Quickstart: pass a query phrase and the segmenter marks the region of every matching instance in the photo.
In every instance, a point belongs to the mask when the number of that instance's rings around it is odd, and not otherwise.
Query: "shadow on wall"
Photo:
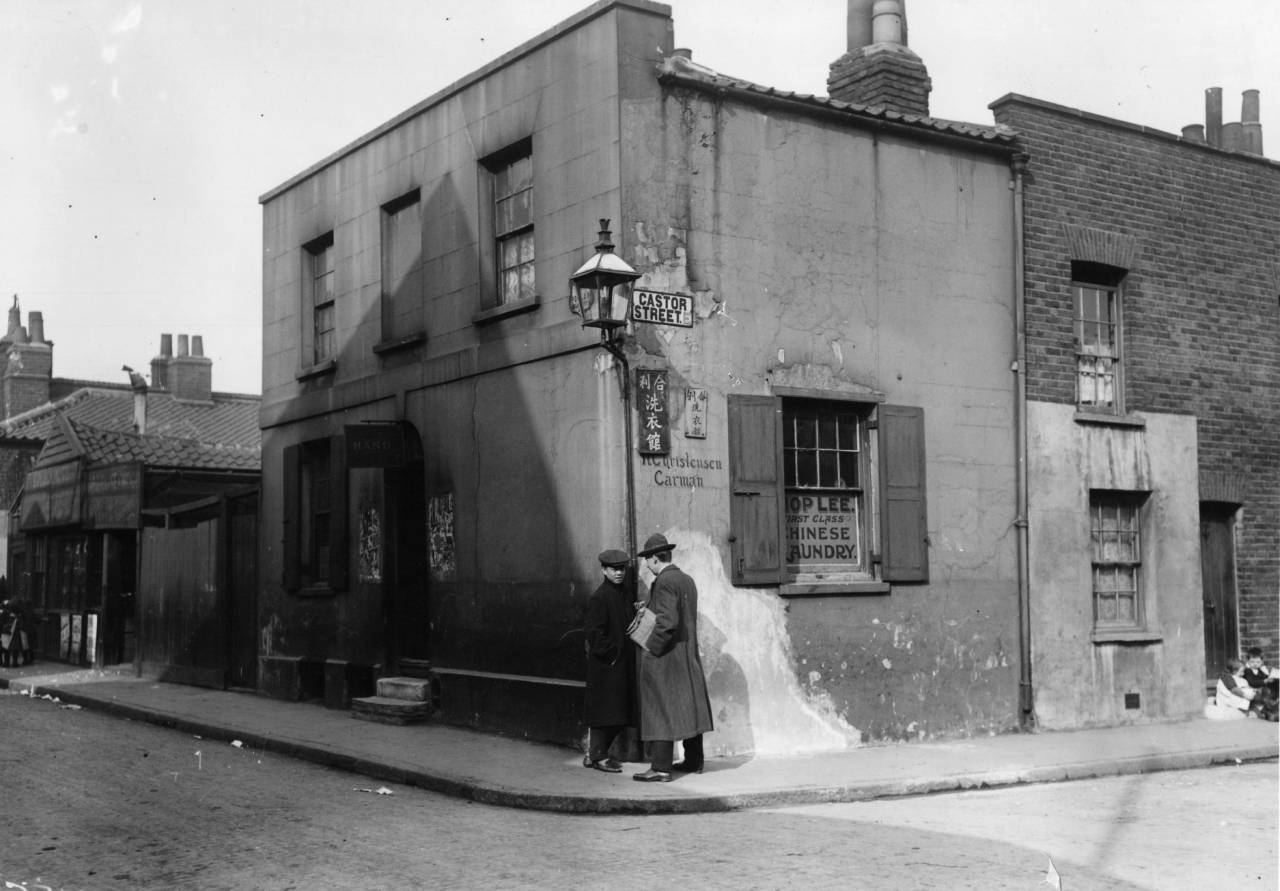
[[[673,561],[696,581],[699,592],[699,642],[716,728],[705,740],[708,755],[786,755],[841,750],[860,746],[861,733],[842,719],[827,696],[807,694],[797,679],[783,602],[772,591],[733,587],[726,577],[720,552],[706,533],[673,528],[664,532],[677,545]]]

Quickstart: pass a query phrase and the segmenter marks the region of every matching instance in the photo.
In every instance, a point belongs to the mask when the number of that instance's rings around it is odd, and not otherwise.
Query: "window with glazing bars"
[[[533,183],[532,154],[523,154],[493,169],[494,227],[497,270],[497,304],[504,305],[535,296],[534,268]]]
[[[1090,500],[1090,527],[1092,558],[1092,578],[1095,626],[1101,629],[1140,627],[1144,621],[1140,574],[1142,562],[1141,557],[1140,518],[1142,496],[1128,493],[1094,492]]]
[[[332,232],[306,246],[308,271],[307,283],[312,321],[312,363],[317,364],[336,357],[335,329],[336,325],[334,276],[334,246]]]

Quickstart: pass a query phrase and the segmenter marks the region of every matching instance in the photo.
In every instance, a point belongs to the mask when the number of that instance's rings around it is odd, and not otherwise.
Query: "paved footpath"
[[[614,776],[581,768],[581,755],[573,750],[429,723],[407,726],[384,725],[352,718],[350,712],[236,692],[211,690],[134,677],[131,670],[76,670],[39,664],[20,669],[0,668],[0,687],[169,727],[205,738],[271,751],[376,778],[497,805],[576,813],[693,813],[755,807],[866,800],[887,797],[1201,767],[1277,758],[1280,753],[1280,725],[1255,720],[1213,721],[1204,718],[1089,730],[1008,734],[960,740],[877,745],[809,756],[711,758],[704,774],[681,776],[668,785],[635,783],[630,775],[640,764]]]

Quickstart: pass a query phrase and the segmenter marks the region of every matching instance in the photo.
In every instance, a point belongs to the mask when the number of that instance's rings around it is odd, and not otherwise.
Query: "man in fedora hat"
[[[712,715],[698,646],[697,623],[697,589],[694,581],[671,562],[674,546],[663,535],[655,533],[648,538],[638,555],[655,578],[650,588],[648,607],[656,616],[653,632],[639,656],[641,739],[650,744],[652,762],[648,770],[633,775],[633,779],[643,782],[669,782],[673,771],[701,772],[703,765],[703,734],[713,729]],[[676,739],[684,742],[684,761],[672,764]]]
[[[588,600],[584,625],[587,655],[585,718],[590,729],[588,750],[582,766],[610,773],[621,773],[621,764],[609,755],[610,747],[626,727],[635,725],[635,650],[627,636],[627,628],[634,614],[634,607],[624,579],[631,560],[625,551],[610,548],[598,554],[603,580]]]

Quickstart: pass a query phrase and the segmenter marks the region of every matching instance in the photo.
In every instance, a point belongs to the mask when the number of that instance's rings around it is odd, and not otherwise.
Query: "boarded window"
[[[423,223],[419,189],[415,189],[382,207],[382,338],[384,342],[393,342],[420,334],[424,328],[425,280],[423,258]]]

